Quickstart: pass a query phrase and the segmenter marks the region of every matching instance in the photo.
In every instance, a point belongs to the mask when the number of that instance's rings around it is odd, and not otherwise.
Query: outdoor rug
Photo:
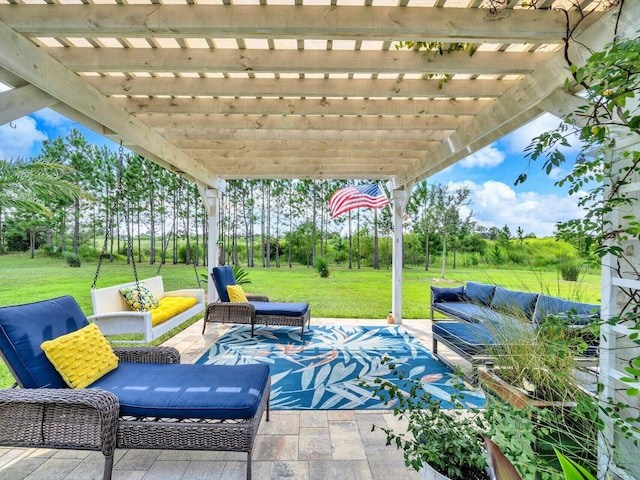
[[[251,338],[249,325],[235,325],[220,340],[195,363],[226,365],[264,363],[270,366],[272,385],[270,407],[275,410],[289,410],[312,409],[322,410],[345,409],[392,409],[373,396],[371,391],[359,385],[361,379],[373,386],[376,376],[393,381],[397,379],[386,364],[380,364],[384,355],[390,357],[398,368],[411,378],[419,377],[426,390],[449,406],[450,395],[455,391],[452,385],[452,371],[432,357],[430,350],[417,340],[402,326],[367,327],[355,326],[312,327],[310,331],[305,331],[304,342],[300,342],[300,327],[256,326],[255,336]],[[483,406],[484,396],[480,390],[464,390],[464,403],[468,406]]]

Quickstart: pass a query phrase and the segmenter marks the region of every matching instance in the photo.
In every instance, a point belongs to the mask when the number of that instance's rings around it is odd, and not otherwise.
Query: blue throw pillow
[[[467,299],[475,303],[488,306],[490,303],[494,293],[496,286],[492,285],[483,284],[474,282],[467,282],[465,290],[465,294]]]
[[[509,290],[502,287],[497,287],[490,305],[491,308],[525,320],[532,321],[533,313],[538,294],[520,291]]]
[[[432,303],[451,302],[460,302],[466,300],[464,286],[455,287],[451,288],[447,288],[437,287],[431,286]]]

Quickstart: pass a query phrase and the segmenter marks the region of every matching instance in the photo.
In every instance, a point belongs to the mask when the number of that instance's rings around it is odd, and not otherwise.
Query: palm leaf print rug
[[[431,352],[402,326],[367,327],[363,326],[316,326],[305,332],[304,341],[300,341],[300,327],[255,326],[255,336],[251,338],[249,325],[236,325],[220,338],[214,346],[196,361],[200,364],[234,365],[239,364],[262,363],[269,365],[272,379],[271,396],[271,408],[277,410],[315,409],[319,410],[342,409],[392,409],[373,396],[370,390],[359,385],[362,379],[372,386],[376,377],[394,381],[395,377],[386,364],[380,364],[384,355],[390,357],[395,365],[411,378],[418,377],[426,391],[446,403],[454,392],[452,371],[432,357]],[[482,407],[485,397],[480,390],[464,390],[464,402],[467,406]]]

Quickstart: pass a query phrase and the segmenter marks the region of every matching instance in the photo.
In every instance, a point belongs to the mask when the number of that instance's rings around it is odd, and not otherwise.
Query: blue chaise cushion
[[[538,294],[534,293],[525,292],[506,289],[500,286],[496,287],[494,295],[490,305],[491,308],[517,318],[523,321],[532,321],[533,314]]]
[[[494,343],[492,335],[489,329],[485,324],[479,323],[475,323],[471,324],[466,322],[446,321],[442,322],[433,323],[432,330],[432,334],[440,337],[446,342],[453,344],[468,355],[473,356],[482,353],[488,346]]]
[[[119,399],[121,415],[139,417],[229,419],[236,418],[252,418],[256,413],[269,378],[269,366],[261,364],[241,365],[155,364],[121,362],[116,370],[110,372],[92,384],[87,388],[100,388],[114,393]]]
[[[449,302],[461,302],[466,300],[464,286],[455,287],[451,288],[447,288],[431,286],[432,303]]]
[[[496,286],[492,285],[483,284],[475,282],[467,282],[465,290],[465,294],[468,300],[475,303],[482,305],[488,306],[490,303],[494,293]]]
[[[231,266],[224,266],[222,267],[214,267],[212,270],[212,275],[219,297],[222,302],[231,302],[226,287],[230,285],[236,285],[236,280]]]
[[[309,304],[305,302],[296,303],[292,302],[268,302],[250,301],[250,303],[255,306],[257,315],[275,315],[293,317],[299,317],[305,315],[309,309]]]
[[[0,346],[15,374],[19,383],[25,388],[69,388],[65,382],[49,361],[40,346],[44,341],[53,339],[85,327],[89,324],[84,314],[74,298],[69,296],[55,298],[27,304],[4,307],[0,308]],[[61,319],[53,322],[52,319]]]

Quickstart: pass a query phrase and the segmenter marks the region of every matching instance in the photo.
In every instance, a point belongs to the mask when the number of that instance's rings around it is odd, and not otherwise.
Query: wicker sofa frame
[[[0,415],[2,426],[0,430],[0,445],[20,447],[101,451],[105,458],[103,480],[111,480],[115,448],[136,449],[198,450],[245,452],[247,456],[246,479],[251,480],[252,450],[264,411],[269,421],[270,380],[264,391],[260,405],[252,418],[220,420],[124,417],[119,414],[120,407],[117,396],[107,391],[98,389],[30,388],[0,389]],[[113,349],[121,362],[165,363],[180,363],[180,353],[172,347],[121,347]],[[7,358],[0,352],[12,373],[16,377]]]

